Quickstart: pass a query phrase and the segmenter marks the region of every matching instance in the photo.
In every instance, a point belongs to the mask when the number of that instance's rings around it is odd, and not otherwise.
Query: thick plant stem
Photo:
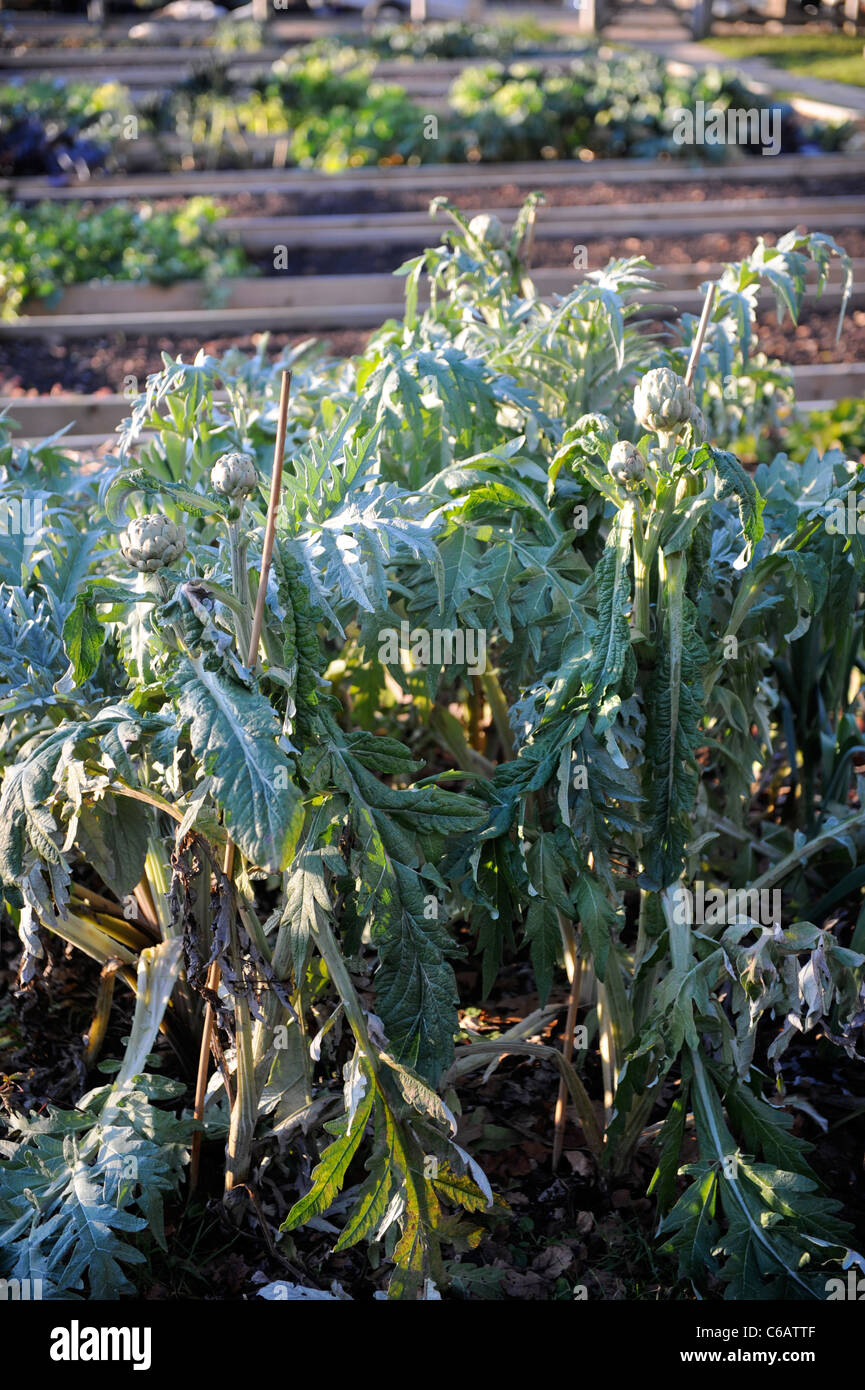
[[[94,1066],[98,1059],[107,1030],[114,993],[115,975],[122,964],[118,959],[106,962],[101,971],[93,1020],[87,1038],[87,1048],[84,1059],[85,1064],[88,1068]]]
[[[373,1074],[377,1076],[379,1071],[378,1056],[369,1036],[364,1011],[351,979],[339,946],[333,934],[329,921],[321,914],[312,930],[313,937],[344,1008],[345,1015],[357,1044],[367,1060]]]
[[[480,676],[485,696],[489,704],[494,724],[502,746],[502,756],[507,759],[513,758],[515,752],[514,735],[508,717],[508,704],[497,675],[494,670],[488,669]]]
[[[158,933],[160,929],[159,918],[150,885],[146,875],[134,889],[134,896],[142,917],[149,927]]]
[[[684,641],[684,604],[687,563],[684,551],[666,553],[659,544],[665,521],[685,496],[697,494],[697,478],[685,477],[650,518],[645,532],[636,524],[634,534],[635,592],[633,626],[643,638],[649,635],[651,573],[656,560],[658,568],[658,598],[655,621],[658,638],[663,634],[670,664],[670,741],[674,754],[679,720],[679,701]],[[615,1074],[617,1047],[619,1057],[644,1022],[649,1009],[658,967],[650,965],[633,989],[629,1006],[620,973],[615,973],[612,957],[607,974],[608,983],[616,979],[629,1014],[627,1032],[614,1030],[615,1008],[610,998],[612,991],[599,986],[598,1007],[604,1068],[605,1109]],[[621,1135],[610,1158],[613,1173],[624,1171],[653,1106],[653,1094],[645,1093],[632,1100]],[[714,306],[715,285],[709,286],[685,375],[686,384],[692,385]],[[668,931],[674,968],[684,968],[690,957],[690,928],[677,925]],[[647,904],[646,891],[641,891],[640,922],[634,966],[635,979],[650,947],[645,931]],[[675,436],[658,434],[662,462],[674,446]],[[669,894],[674,890],[665,889],[660,900],[670,923]],[[669,794],[672,798],[673,756],[667,772]],[[652,768],[649,775],[657,776],[657,769]]]
[[[803,867],[811,857],[826,845],[837,843],[838,835],[838,826],[821,833],[777,862],[751,884],[751,890],[759,891],[770,887],[797,869]],[[853,827],[865,824],[865,808],[843,821],[843,828],[845,835]]]
[[[256,1022],[253,1038],[253,1058],[256,1071],[256,1085],[259,1086],[259,1071],[270,1049],[276,1028],[285,1024],[298,1030],[300,1037],[300,1053],[303,1063],[303,1077],[305,1098],[308,1103],[311,1098],[312,1072],[305,1019],[304,974],[303,970],[297,972],[294,994],[291,998],[291,1009],[286,1008],[274,992],[270,990],[262,1001],[263,1017]],[[290,981],[293,965],[290,923],[282,923],[278,929],[270,963],[275,977],[282,982]]]
[[[575,1029],[582,981],[582,959],[579,947],[579,940],[570,923],[559,913],[559,922],[566,950],[566,964],[570,978],[570,991],[562,1052],[567,1063],[572,1062]],[[563,1151],[568,1093],[568,1089],[564,1074],[560,1078],[555,1111],[552,1162],[553,1172],[557,1169]]]
[[[225,1193],[246,1181],[249,1171],[252,1141],[257,1117],[258,1101],[255,1071],[252,1018],[247,1000],[239,995],[235,1000],[236,1055],[237,1060],[236,1095],[231,1117],[225,1183]],[[291,375],[283,372],[271,489],[263,543],[259,583],[251,630],[248,663],[251,668],[256,664],[262,635],[267,586],[275,538],[276,520],[280,500]],[[233,931],[232,947],[236,954],[236,968],[238,975],[241,962],[235,924]]]
[[[687,914],[675,913],[676,898],[680,891],[678,884],[661,892],[661,903],[668,926],[669,945],[673,968],[686,973],[691,960],[691,927],[687,920],[678,921],[679,916],[686,918]],[[621,1139],[616,1148],[612,1170],[615,1175],[625,1171],[654,1105],[655,1095],[650,1092],[637,1097],[630,1107]]]
[[[252,1142],[257,1118],[258,1104],[253,1047],[253,1023],[248,1001],[242,996],[235,996],[236,1069],[236,1097],[231,1113],[225,1180],[225,1193],[246,1182],[249,1172]],[[236,944],[234,948],[238,966],[240,952]]]
[[[605,1128],[608,1129],[612,1121],[621,1063],[633,1035],[632,1017],[616,944],[611,943],[603,984],[598,978],[596,989],[596,1003],[604,1093]]]
[[[471,676],[471,682],[469,704],[469,742],[472,749],[481,754],[485,751],[486,742],[482,726],[484,710],[484,694],[480,679],[476,676]]]
[[[662,890],[661,897],[662,906],[667,924],[670,952],[673,969],[684,974],[688,971],[691,959],[691,929],[689,905],[690,899],[681,884],[675,884]]]
[[[419,715],[426,721],[444,747],[462,770],[487,778],[492,777],[496,765],[471,746],[467,739],[461,722],[447,710],[429,700],[416,699],[416,705]]]
[[[680,898],[681,885],[677,884],[663,890],[660,899],[668,929],[669,947],[673,968],[685,975],[690,967],[691,959],[691,929],[687,911],[676,911],[677,903],[689,903],[687,897]],[[625,1171],[650,1115],[655,1097],[651,1092],[637,1097],[630,1107],[621,1138],[613,1155],[612,1172],[617,1175]]]
[[[167,939],[174,934],[168,904],[171,877],[166,864],[162,843],[152,834],[148,839],[148,844],[145,859],[145,874],[158,923],[163,939]]]
[[[243,529],[242,518],[229,522],[229,550],[232,581],[232,593],[241,601],[242,609],[232,611],[238,649],[240,653],[250,653],[252,630],[250,612],[252,607],[250,595],[247,559],[247,545]]]
[[[237,1055],[238,1061],[237,1094],[233,1108],[229,1150],[229,1165],[226,1171],[226,1193],[242,1179],[236,1175],[248,1172],[249,1155],[257,1110],[257,1099],[255,1093],[251,1018],[246,1000],[237,999]],[[276,521],[281,493],[288,409],[291,385],[291,372],[283,371],[282,378],[273,468],[258,587],[249,641],[248,666],[253,669],[257,664],[263,625],[267,587],[275,537]],[[207,1071],[213,1024],[213,1012],[209,1005],[205,1011],[200,1049],[194,1113],[195,1120],[201,1121],[203,1116]],[[232,881],[235,850],[234,842],[229,837],[226,847],[224,872],[227,879]],[[218,988],[220,973],[218,965],[213,964],[208,975],[208,987]],[[194,1146],[189,1180],[193,1185],[197,1177],[198,1153]],[[238,1113],[236,1125],[234,1117],[235,1108]],[[255,1110],[250,1123],[250,1109]],[[248,584],[245,574],[242,583]],[[242,1078],[246,1083],[242,1092]],[[242,590],[248,595],[248,586]]]
[[[203,1117],[207,1083],[211,1040],[213,1029],[213,1009],[209,1002],[205,1007],[202,1026],[202,1035],[197,1072],[193,1113],[196,1120],[200,1121]],[[200,1159],[202,1135],[201,1130],[196,1130],[193,1135],[190,1155],[189,1178],[189,1191],[194,1192],[197,1186],[200,1167]],[[214,963],[209,969],[206,984],[208,990],[214,989],[218,986],[219,968]]]
[[[635,590],[633,610],[633,628],[642,640],[648,641],[650,636],[650,588],[651,558],[648,564],[637,528],[635,526],[634,537],[634,570]]]
[[[214,1023],[214,1009],[209,1001],[205,1007],[202,1027],[193,1114],[196,1121],[201,1122],[203,1118],[209,1060]],[[194,1133],[190,1161],[190,1190],[194,1190],[197,1183],[200,1159],[201,1131]],[[210,964],[206,980],[207,993],[215,995],[219,988],[221,973],[218,961]],[[226,845],[223,869],[226,878],[230,881],[233,873],[235,846],[230,838]]]

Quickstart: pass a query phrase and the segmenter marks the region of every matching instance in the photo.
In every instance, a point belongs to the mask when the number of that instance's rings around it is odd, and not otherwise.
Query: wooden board
[[[96,177],[81,184],[58,185],[44,178],[0,178],[0,192],[21,201],[45,200],[58,201],[153,198],[209,194],[218,199],[219,195],[279,191],[294,195],[418,192],[457,194],[461,191],[512,185],[528,191],[536,187],[585,186],[595,183],[681,183],[711,185],[732,181],[774,185],[805,177],[865,177],[865,151],[818,156],[782,155],[772,159],[746,158],[721,165],[695,166],[682,160],[557,160],[508,163],[396,166],[363,168],[334,174],[289,168],[232,170],[196,170],[185,172]]]
[[[572,238],[577,245],[589,238],[607,239],[624,235],[647,236],[707,235],[723,231],[783,231],[809,224],[811,230],[833,231],[846,227],[865,226],[865,198],[854,196],[815,198],[741,199],[722,202],[661,202],[539,208],[535,234],[538,239]],[[278,245],[288,248],[414,246],[438,240],[449,223],[444,216],[432,217],[426,210],[388,213],[353,213],[318,216],[224,217],[218,225],[250,252],[273,252]],[[516,220],[517,208],[495,210],[498,217],[508,227]]]
[[[98,323],[104,331],[140,331],[141,315],[160,326],[172,321],[166,315],[198,315],[202,323],[217,322],[221,314],[248,313],[251,325],[261,322],[261,311],[293,311],[298,321],[306,316],[312,327],[326,318],[331,327],[350,311],[373,312],[372,323],[400,310],[404,300],[404,279],[390,274],[335,275],[323,276],[261,276],[222,281],[219,307],[209,302],[207,288],[199,281],[187,281],[164,287],[122,282],[69,287],[54,301],[33,301],[23,319],[0,325],[0,333],[14,338],[16,331],[28,333],[31,327],[45,333],[58,330],[59,323],[81,316]],[[704,280],[717,278],[723,268],[717,263],[702,262],[694,266],[659,266],[651,274],[662,288],[653,299],[673,297],[676,304],[692,302]],[[570,267],[537,269],[531,275],[540,295],[567,294],[581,276]],[[855,288],[852,303],[859,305],[865,298],[865,259],[853,262]],[[840,280],[836,272],[820,299],[830,308],[840,301]],[[420,303],[427,302],[423,284]],[[810,288],[805,302],[814,300]]]
[[[120,395],[91,396],[75,395],[36,397],[0,397],[0,409],[7,407],[19,424],[13,433],[18,437],[36,440],[46,437],[66,425],[72,425],[71,435],[77,438],[85,435],[95,448],[95,441],[104,440],[130,412],[130,399]],[[843,398],[862,398],[865,394],[865,363],[793,367],[792,373],[798,399],[810,406],[824,405]]]

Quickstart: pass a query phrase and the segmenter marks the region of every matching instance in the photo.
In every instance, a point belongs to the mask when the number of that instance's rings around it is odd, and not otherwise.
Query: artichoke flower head
[[[253,458],[248,454],[237,451],[222,454],[216,461],[211,470],[210,479],[214,490],[224,496],[234,500],[238,500],[250,495],[255,489],[258,479],[257,472]]]
[[[183,552],[186,546],[186,537],[184,527],[158,514],[147,514],[131,520],[119,538],[121,552],[132,567],[141,572],[152,573],[173,563]]]
[[[661,435],[671,435],[691,420],[696,401],[693,387],[670,368],[658,368],[648,371],[637,385],[634,392],[634,413],[639,424],[654,433]]]

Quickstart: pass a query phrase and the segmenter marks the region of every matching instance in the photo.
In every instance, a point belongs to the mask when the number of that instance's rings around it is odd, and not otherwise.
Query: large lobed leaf
[[[198,661],[182,661],[173,688],[179,717],[189,728],[193,752],[205,773],[211,776],[213,793],[224,814],[226,825],[250,862],[274,873],[289,864],[303,823],[300,791],[295,784],[287,755],[278,747],[279,725],[275,711],[263,696],[221,671],[208,670]]]

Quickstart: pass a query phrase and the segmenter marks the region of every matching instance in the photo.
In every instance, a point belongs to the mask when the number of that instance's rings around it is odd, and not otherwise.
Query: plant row
[[[0,173],[10,176],[62,174],[75,178],[94,168],[173,167],[181,156],[159,142],[170,136],[183,140],[185,168],[191,155],[210,163],[248,163],[256,157],[248,142],[255,137],[281,137],[287,164],[330,171],[373,165],[610,157],[668,157],[717,160],[742,147],[712,142],[682,143],[678,129],[681,110],[768,110],[772,103],[733,74],[711,69],[685,78],[672,75],[662,59],[645,54],[591,50],[552,68],[530,62],[490,63],[466,69],[450,85],[445,112],[428,112],[399,85],[374,80],[375,55],[343,46],[308,46],[291,52],[248,85],[231,81],[225,63],[206,64],[171,90],[133,101],[123,86],[42,79],[7,86],[0,95]],[[843,148],[847,128],[801,122],[787,106],[780,105],[780,148],[785,151]],[[144,154],[137,141],[156,142]]]
[[[353,30],[348,36],[331,35],[315,44],[324,52],[332,52],[348,46],[371,51],[383,59],[424,60],[428,59],[501,58],[572,47],[571,40],[528,19],[491,25],[452,21],[430,22],[417,26],[401,23],[376,25],[364,33]],[[150,44],[160,46],[163,38],[170,40],[172,47],[214,49],[231,52],[237,56],[254,55],[269,42],[266,27],[254,21],[225,18],[208,27],[204,34],[175,33],[175,26],[158,26],[149,37],[137,37],[134,41],[108,33],[95,35],[86,30],[59,38],[52,34],[47,44],[41,33],[35,41],[40,50],[52,47],[107,50],[133,49],[146,63]],[[7,44],[17,50],[33,36],[16,32]]]
[[[865,915],[860,910],[865,823],[861,779],[865,554],[860,533],[838,528],[862,484],[861,466],[813,448],[801,466],[780,455],[750,476],[727,446],[736,433],[766,424],[789,399],[789,386],[757,350],[755,298],[763,283],[795,317],[811,261],[822,279],[840,250],[827,236],[790,234],[726,270],[716,285],[702,350],[690,315],[674,348],[635,330],[633,300],[651,284],[645,261],[615,261],[550,306],[537,297],[523,261],[535,208],[530,200],[513,232],[441,204],[454,224],[441,245],[405,266],[406,310],[350,361],[300,348],[274,365],[260,352],[166,363],[133,404],[113,456],[85,476],[58,443],[0,452],[8,536],[0,553],[0,881],[7,919],[21,935],[20,987],[34,989],[52,934],[104,965],[137,1005],[118,1074],[67,1110],[12,1114],[0,1156],[0,1271],[42,1281],[45,1297],[132,1293],[197,1144],[224,1149],[228,1199],[266,1179],[268,1203],[255,1206],[284,1259],[302,1262],[302,1227],[326,1219],[341,1266],[392,1297],[465,1296],[483,1275],[485,1235],[510,1215],[457,1130],[463,1079],[518,1057],[556,1066],[577,1117],[585,1161],[610,1183],[652,1145],[660,1243],[678,1259],[683,1291],[739,1299],[822,1298],[853,1238],[794,1126],[786,1060],[816,1034],[839,1067],[861,1050]],[[574,1059],[537,1040],[544,1013],[487,1041],[460,1030],[454,963],[467,933],[482,961],[485,996],[509,953],[529,955],[542,1007],[556,978],[590,999]],[[266,504],[284,368],[293,372],[279,512]],[[194,1108],[180,1059],[199,1047],[208,1062],[212,1026],[218,1065]],[[729,912],[694,916],[696,889],[750,894]],[[267,572],[265,517],[276,518],[272,566]],[[417,309],[421,274],[434,285],[429,309]],[[85,1065],[99,1056],[96,1020]]]
[[[208,197],[192,197],[177,209],[159,210],[148,204],[116,203],[86,207],[50,202],[22,206],[0,199],[0,318],[14,320],[25,301],[55,299],[63,287],[91,282],[128,281],[165,285],[181,280],[202,280],[216,303],[224,279],[254,272],[241,249],[231,244],[217,226],[225,210]]]

